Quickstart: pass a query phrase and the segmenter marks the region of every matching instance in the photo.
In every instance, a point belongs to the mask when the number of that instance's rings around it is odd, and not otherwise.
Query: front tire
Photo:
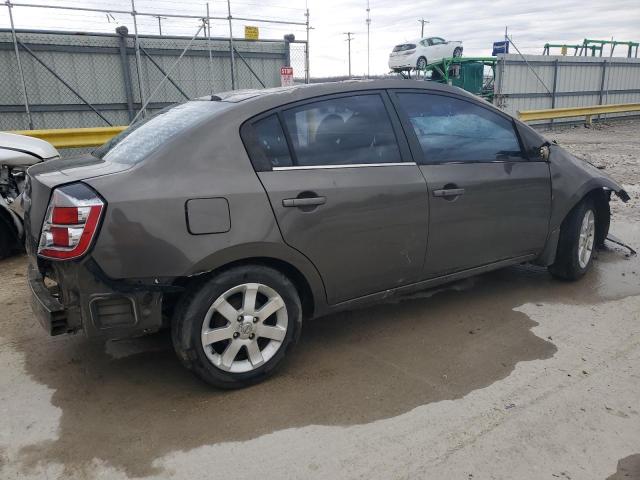
[[[204,381],[216,387],[228,389],[242,387],[257,383],[267,378],[281,365],[286,355],[299,339],[302,320],[302,308],[296,288],[286,276],[274,269],[261,265],[247,265],[230,269],[217,275],[185,295],[176,308],[172,324],[172,337],[175,350],[182,363]]]
[[[456,47],[453,52],[453,57],[456,58],[462,57],[462,48],[458,47]]]
[[[562,224],[555,261],[549,268],[550,273],[555,277],[566,280],[576,280],[584,275],[591,267],[596,246],[596,209],[592,200],[587,199],[578,204],[569,214]]]

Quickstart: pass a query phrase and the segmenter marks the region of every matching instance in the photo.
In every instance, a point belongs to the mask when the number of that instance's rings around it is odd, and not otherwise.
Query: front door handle
[[[461,188],[450,188],[448,189],[444,189],[434,190],[433,192],[433,196],[436,197],[451,197],[463,195],[465,191],[465,189]]]
[[[315,206],[322,205],[326,203],[326,197],[320,196],[315,197],[309,197],[295,198],[283,199],[282,203],[284,207],[300,207]]]

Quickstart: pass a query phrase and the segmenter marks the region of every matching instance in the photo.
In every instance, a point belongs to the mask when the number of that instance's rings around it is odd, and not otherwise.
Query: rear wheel
[[[458,47],[454,48],[453,57],[461,57],[462,55],[462,48]]]
[[[293,284],[281,273],[271,268],[259,265],[248,265],[228,270],[211,279],[187,295],[178,306],[172,323],[172,336],[175,349],[183,364],[206,382],[219,388],[238,388],[259,382],[268,377],[282,362],[286,354],[297,341],[301,330],[301,307],[299,297]]]
[[[578,204],[570,213],[562,224],[555,262],[549,268],[550,273],[556,277],[568,280],[576,280],[585,274],[591,266],[596,243],[596,210],[592,201],[587,199]]]
[[[423,70],[426,68],[427,64],[427,59],[424,57],[422,56],[418,58],[416,65],[416,69],[419,70]]]

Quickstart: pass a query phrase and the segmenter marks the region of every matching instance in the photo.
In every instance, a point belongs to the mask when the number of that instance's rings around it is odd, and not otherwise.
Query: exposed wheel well
[[[270,267],[280,272],[289,278],[296,288],[300,297],[303,312],[303,316],[307,318],[312,316],[315,308],[313,296],[311,288],[305,276],[295,267],[287,262],[277,259],[269,257],[252,257],[228,263],[216,269],[206,273],[192,277],[183,277],[176,280],[173,285],[190,289],[197,288],[198,285],[216,275],[231,268],[244,265],[261,265]],[[184,292],[166,294],[163,303],[163,312],[169,319],[172,316],[174,307]]]
[[[15,225],[13,220],[8,212],[2,207],[0,207],[0,229],[4,229],[4,233],[2,233],[4,239],[3,242],[9,243],[5,246],[11,249],[18,248],[20,244],[20,239]]]

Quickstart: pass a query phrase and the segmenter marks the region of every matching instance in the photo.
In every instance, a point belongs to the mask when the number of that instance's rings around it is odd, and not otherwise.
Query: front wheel
[[[295,287],[286,276],[271,268],[260,265],[248,265],[230,269],[216,276],[185,296],[176,309],[172,325],[172,336],[175,350],[183,364],[204,381],[219,388],[237,388],[257,383],[268,377],[282,362],[286,354],[297,341],[301,330],[302,311],[299,297]]]
[[[462,48],[458,47],[457,46],[454,50],[453,55],[454,58],[462,57]]]
[[[573,209],[562,224],[555,262],[549,268],[550,273],[555,277],[567,280],[575,280],[581,277],[588,271],[592,264],[594,251],[596,244],[596,210],[591,200],[584,200]]]

